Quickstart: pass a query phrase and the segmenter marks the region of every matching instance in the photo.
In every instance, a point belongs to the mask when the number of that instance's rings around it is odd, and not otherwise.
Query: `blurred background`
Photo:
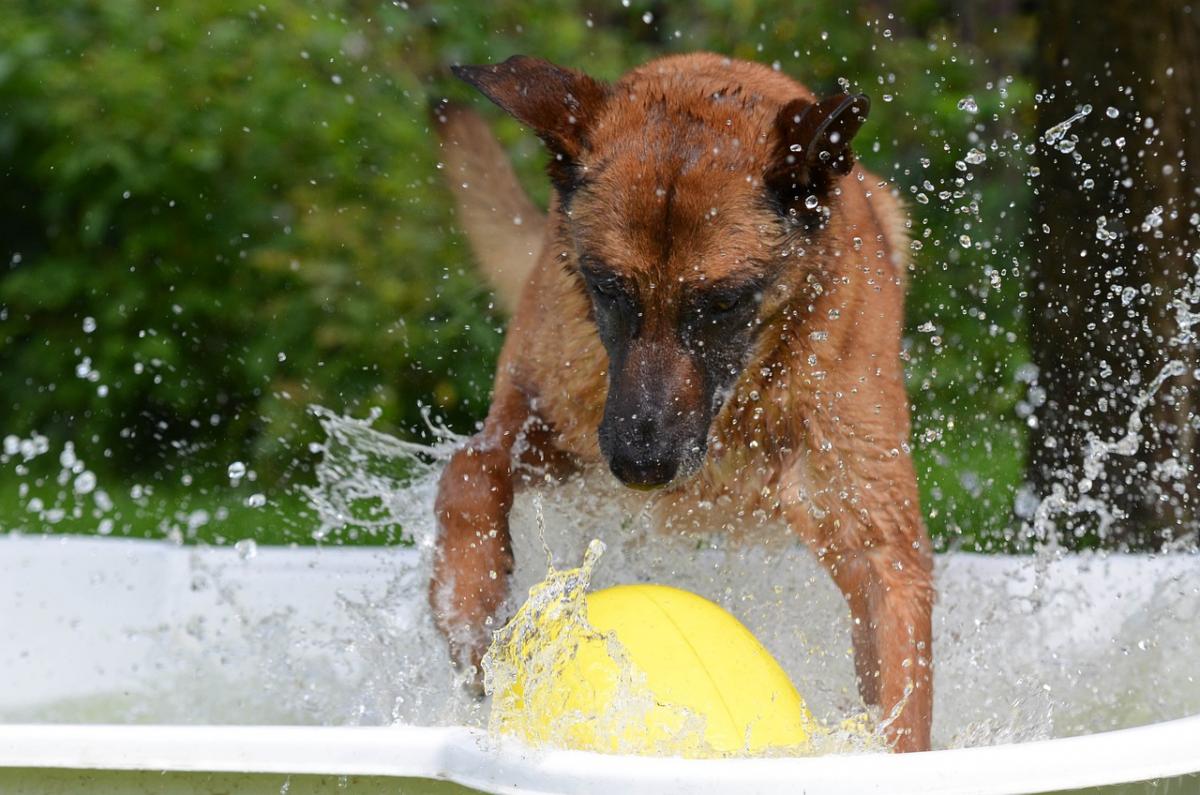
[[[485,411],[505,322],[455,225],[426,111],[430,99],[449,95],[474,102],[493,119],[534,197],[545,202],[544,156],[535,138],[449,78],[448,66],[532,53],[608,80],[655,55],[704,49],[774,65],[822,94],[848,86],[872,95],[872,117],[856,141],[861,160],[901,191],[913,216],[913,259],[905,350],[915,417],[913,440],[926,518],[941,548],[1021,550],[1046,532],[1033,518],[1047,495],[1062,494],[1054,526],[1066,545],[1146,548],[1196,540],[1196,356],[1197,182],[1187,163],[1200,163],[1193,106],[1199,84],[1197,19],[1189,6],[1160,0],[1095,4],[956,0],[696,2],[525,0],[498,2],[265,1],[7,0],[0,31],[0,531],[97,533],[211,542],[311,542],[312,519],[299,488],[309,481],[323,435],[310,407],[378,418],[374,427],[405,439],[429,439],[429,422],[469,434]],[[1095,472],[1095,446],[1128,438],[1136,409],[1138,438]],[[403,533],[338,541],[396,543]]]

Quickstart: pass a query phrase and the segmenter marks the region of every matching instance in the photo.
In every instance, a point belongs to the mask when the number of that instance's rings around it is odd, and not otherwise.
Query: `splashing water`
[[[616,637],[598,632],[588,624],[586,594],[596,564],[605,549],[603,542],[593,539],[589,544],[581,567],[558,571],[551,565],[546,578],[529,589],[529,598],[508,623],[496,633],[483,662],[485,691],[493,697],[488,726],[494,736],[515,736],[535,747],[561,747],[617,753],[645,752],[645,742],[640,739],[650,718],[673,727],[659,739],[654,750],[663,755],[700,756],[708,755],[703,739],[704,721],[681,707],[656,704],[640,671],[632,664]],[[577,667],[586,647],[596,647],[617,663],[599,686],[611,691],[607,709],[600,714],[587,714],[572,707],[556,683],[581,674]]]
[[[1072,126],[1087,117],[1091,113],[1093,108],[1090,104],[1086,104],[1081,107],[1079,111],[1067,119],[1047,129],[1042,136],[1043,141],[1048,145],[1057,147],[1065,138]],[[1060,147],[1060,151],[1071,151],[1069,150],[1062,150]]]
[[[515,737],[532,746],[619,753],[708,758],[732,755],[707,743],[705,719],[684,707],[657,699],[643,671],[632,661],[615,633],[602,633],[589,624],[587,594],[596,566],[607,547],[595,538],[587,546],[581,567],[558,571],[547,547],[548,571],[545,579],[531,586],[528,598],[504,627],[493,634],[493,640],[483,660],[484,688],[492,698],[488,727],[494,738]],[[773,745],[753,751],[749,735],[739,755],[798,756],[883,750],[887,743],[868,713],[859,713],[832,730],[804,719],[807,738],[803,743],[784,746]],[[576,704],[562,681],[586,680],[606,707],[596,712],[594,703]],[[540,497],[533,500],[539,537],[544,539],[545,525]],[[612,666],[595,664],[601,655],[614,662]]]
[[[1144,557],[1096,554],[1053,557],[1035,566],[1028,557],[955,555],[938,561],[939,604],[935,611],[935,746],[948,747],[1041,739],[1175,717],[1200,710],[1200,683],[1186,661],[1200,649],[1200,584],[1194,576],[1194,555],[1161,561],[1162,569],[1139,569]],[[698,593],[734,613],[781,663],[819,722],[832,727],[863,712],[855,682],[848,617],[842,596],[804,546],[783,528],[765,528],[748,543],[724,534],[660,534],[647,509],[653,498],[621,487],[603,472],[586,471],[551,489],[518,494],[510,518],[516,564],[506,616],[515,614],[520,595],[536,590],[533,601],[570,612],[588,589],[635,582],[663,582]],[[432,503],[439,464],[454,446],[448,441],[429,447],[401,444],[363,422],[325,413],[321,419],[332,439],[321,465],[325,498],[316,502],[338,511],[322,518],[331,525],[347,519],[339,495],[348,490],[388,509],[369,520],[372,526],[403,525],[423,556],[418,578],[426,577],[435,536]],[[416,639],[392,638],[410,655],[405,664],[374,675],[375,700],[389,704],[406,687],[424,688],[421,708],[406,705],[394,717],[408,723],[485,722],[486,709],[427,689],[447,682],[445,652],[424,611],[423,589],[406,596],[422,605],[421,634]],[[422,461],[406,465],[421,475],[400,481],[377,480],[378,494],[362,489],[379,453]],[[400,585],[391,600],[362,607],[365,624],[406,598]],[[561,559],[585,560],[585,568],[546,572],[549,548]],[[495,653],[489,660],[492,692],[504,689]],[[533,622],[505,629],[508,641],[521,637]],[[604,544],[604,566],[586,562],[596,554],[595,539]],[[413,677],[412,665],[441,673],[433,679]],[[375,650],[394,660],[401,650],[386,645]],[[585,616],[571,629],[583,631]]]
[[[1063,554],[1060,542],[1060,532],[1055,522],[1056,517],[1090,513],[1098,518],[1097,533],[1102,539],[1120,518],[1103,499],[1092,495],[1093,486],[1103,479],[1108,463],[1113,456],[1136,456],[1143,441],[1144,422],[1142,415],[1170,379],[1187,374],[1187,368],[1183,360],[1175,358],[1166,362],[1147,386],[1136,395],[1127,418],[1124,433],[1114,439],[1103,439],[1092,431],[1086,435],[1080,476],[1075,480],[1064,474],[1040,500],[1033,512],[1031,520],[1032,536],[1038,540],[1036,567],[1040,583],[1044,585],[1050,560]],[[1193,327],[1200,323],[1200,313],[1191,308],[1200,301],[1200,251],[1191,257],[1196,270],[1171,299],[1170,305],[1175,313],[1177,333],[1168,340],[1166,349],[1185,352],[1196,342]],[[1090,106],[1086,106],[1079,113],[1053,129],[1063,128],[1057,135],[1063,135],[1071,124],[1091,112]]]
[[[159,571],[179,578],[165,616],[127,620],[113,636],[140,650],[135,664],[108,666],[97,686],[116,688],[112,693],[52,702],[0,706],[0,719],[114,722],[489,725],[489,706],[467,693],[433,624],[426,598],[436,529],[432,505],[440,466],[453,446],[448,435],[432,447],[401,442],[372,428],[370,421],[317,412],[328,434],[311,498],[326,532],[389,533],[398,526],[414,548],[316,550],[290,564],[289,552],[262,548],[245,558],[233,549],[158,549],[133,555],[178,555],[171,565],[146,558],[128,573],[107,571],[55,579],[55,600],[65,600],[64,582],[72,583],[81,606],[104,605],[106,615],[161,599]],[[1200,650],[1200,583],[1195,556],[1060,555],[1033,566],[1029,557],[951,555],[938,560],[935,618],[935,747],[949,747],[1022,741],[1111,729],[1200,712],[1200,682],[1193,663]],[[592,471],[549,489],[519,493],[510,516],[516,564],[506,616],[517,612],[519,597],[547,578],[547,547],[561,559],[583,560],[593,538],[606,544],[603,567],[553,572],[539,594],[577,603],[586,587],[653,582],[674,585],[714,601],[737,616],[781,664],[819,722],[834,727],[863,711],[854,677],[848,610],[835,586],[801,543],[781,527],[767,527],[748,544],[720,533],[704,535],[661,534],[651,525],[646,495],[619,487],[606,473]],[[139,592],[125,581],[144,571],[151,590]],[[502,693],[504,674],[492,665],[492,690]],[[549,520],[539,527],[538,496]],[[100,619],[81,620],[74,636]],[[34,447],[17,439],[9,447]]]

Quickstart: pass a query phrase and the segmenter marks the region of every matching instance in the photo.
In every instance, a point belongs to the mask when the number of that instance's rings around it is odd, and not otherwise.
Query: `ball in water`
[[[587,622],[600,633],[614,635],[622,650],[615,660],[605,639],[594,637],[581,643],[574,658],[557,670],[549,689],[558,697],[540,703],[540,709],[560,712],[537,717],[564,727],[561,737],[572,748],[640,753],[728,754],[804,748],[816,723],[801,697],[778,663],[745,626],[721,607],[692,593],[660,585],[622,585],[587,595]],[[634,696],[644,687],[643,710],[625,725],[612,723],[611,714],[627,705],[613,703],[620,693],[629,696],[631,682]],[[681,747],[672,739],[687,731],[689,715],[703,719],[703,730],[697,750]],[[599,736],[603,729],[621,725],[619,738]],[[564,714],[581,719],[562,722]]]

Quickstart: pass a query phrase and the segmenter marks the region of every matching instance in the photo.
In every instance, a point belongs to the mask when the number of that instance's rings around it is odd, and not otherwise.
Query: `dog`
[[[611,84],[534,57],[516,56],[495,65],[453,67],[454,73],[537,134],[549,150],[550,207],[542,214],[526,196],[485,121],[465,106],[442,102],[433,109],[443,160],[467,236],[512,319],[500,355],[490,409],[481,430],[453,455],[441,478],[434,510],[440,530],[429,594],[436,621],[459,665],[477,665],[506,598],[513,559],[507,520],[515,489],[534,472],[604,465],[630,489],[661,489],[655,515],[667,530],[683,529],[705,504],[733,504],[736,517],[767,516],[803,540],[831,575],[848,602],[859,690],[866,704],[880,706],[884,734],[896,752],[928,750],[932,715],[932,549],[921,515],[909,443],[910,419],[900,356],[909,228],[895,192],[856,163],[850,144],[869,114],[867,96],[843,94],[820,99],[799,83],[768,67],[707,53],[654,59]]]

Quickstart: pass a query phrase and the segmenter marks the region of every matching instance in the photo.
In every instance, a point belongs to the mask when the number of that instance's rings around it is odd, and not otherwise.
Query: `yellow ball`
[[[595,636],[582,641],[574,658],[557,669],[550,691],[556,696],[525,705],[554,714],[529,715],[543,726],[556,726],[557,739],[574,748],[615,752],[699,755],[803,749],[816,724],[802,699],[776,660],[738,620],[714,603],[686,591],[659,585],[623,585],[587,595],[588,623],[601,633],[614,633],[633,670],[631,677],[612,656],[607,642]],[[613,714],[630,705],[613,702],[640,695],[643,708],[630,721]],[[693,731],[691,741],[679,740],[699,724],[687,715],[703,718],[703,732]]]

